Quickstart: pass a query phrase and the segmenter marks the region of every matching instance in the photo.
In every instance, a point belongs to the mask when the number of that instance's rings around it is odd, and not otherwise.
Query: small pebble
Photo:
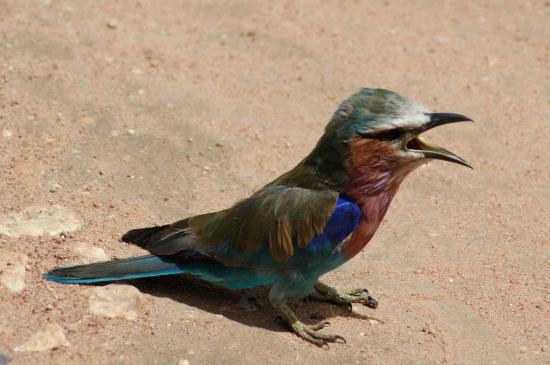
[[[139,95],[143,95],[145,94],[145,90],[141,88],[137,90],[137,91]]]
[[[10,130],[4,130],[2,131],[2,135],[4,138],[8,138],[12,137],[13,134],[12,133]]]
[[[48,187],[49,192],[55,193],[53,192],[55,192],[62,189],[62,186],[60,184],[56,183],[50,183]]]
[[[137,132],[133,129],[128,129],[127,132],[129,135],[133,135]]]
[[[83,116],[78,119],[79,124],[80,123],[86,125],[90,125],[94,123],[95,123],[95,119],[93,117],[89,116]]]
[[[109,18],[106,23],[107,27],[111,29],[116,29],[118,25],[118,20],[115,18]]]
[[[436,42],[440,44],[445,44],[449,43],[449,38],[442,36],[437,36],[436,38]]]
[[[186,359],[181,359],[178,361],[178,365],[188,365],[190,364],[188,360]]]

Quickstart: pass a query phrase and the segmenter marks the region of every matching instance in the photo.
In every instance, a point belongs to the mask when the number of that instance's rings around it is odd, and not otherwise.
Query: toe
[[[346,342],[345,338],[341,336],[328,333],[318,332],[316,331],[312,332],[308,332],[312,330],[307,330],[309,335],[315,338],[326,342],[335,343],[337,342],[346,343]]]
[[[328,321],[322,321],[318,323],[313,325],[309,326],[309,330],[310,329],[314,331],[317,331],[326,327],[330,326],[330,322]]]
[[[305,340],[320,347],[327,347],[328,349],[328,342],[323,339],[318,338],[313,336],[306,332],[298,334],[300,337]]]

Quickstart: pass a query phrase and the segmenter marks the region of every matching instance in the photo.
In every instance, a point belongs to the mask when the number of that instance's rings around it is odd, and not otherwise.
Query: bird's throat
[[[361,219],[358,225],[354,231],[342,245],[342,252],[347,260],[351,259],[364,248],[374,235],[381,223],[398,188],[398,184],[390,189],[386,190],[375,196],[369,196],[358,201],[361,211]]]

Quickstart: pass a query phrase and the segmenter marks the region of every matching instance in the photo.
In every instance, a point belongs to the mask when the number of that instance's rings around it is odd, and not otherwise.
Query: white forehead
[[[397,100],[397,97],[388,94],[387,98],[390,99],[396,97],[395,104],[399,106],[392,113],[382,117],[379,123],[371,127],[375,130],[386,130],[398,128],[410,128],[412,129],[417,128],[429,122],[430,118],[428,114],[430,110],[420,103],[406,98],[406,102],[403,102],[403,99]]]

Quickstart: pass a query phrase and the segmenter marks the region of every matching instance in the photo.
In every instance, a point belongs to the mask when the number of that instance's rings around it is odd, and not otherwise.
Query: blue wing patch
[[[331,215],[321,234],[317,236],[306,246],[306,250],[311,252],[330,251],[344,240],[347,236],[351,234],[360,221],[361,215],[361,211],[358,205],[351,199],[344,195],[340,195],[336,203],[335,209]]]

